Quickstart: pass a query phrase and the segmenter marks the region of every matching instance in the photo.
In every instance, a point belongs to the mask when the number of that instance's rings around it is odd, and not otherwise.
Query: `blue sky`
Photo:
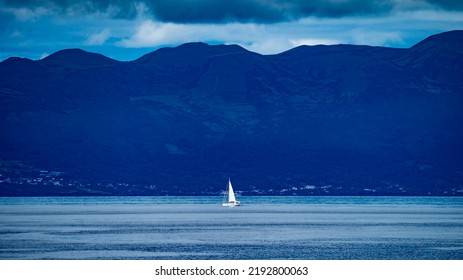
[[[135,1],[114,0],[0,0],[0,61],[12,56],[40,59],[58,50],[69,48],[81,48],[88,51],[97,52],[118,60],[133,60],[144,54],[164,46],[176,46],[186,42],[199,41],[211,44],[238,44],[249,50],[265,54],[278,53],[300,45],[333,44],[362,44],[393,47],[409,47],[430,35],[450,30],[463,29],[463,1],[459,0],[249,0],[144,0]]]

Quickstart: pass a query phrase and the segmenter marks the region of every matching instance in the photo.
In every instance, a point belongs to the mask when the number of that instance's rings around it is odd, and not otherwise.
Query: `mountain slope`
[[[131,62],[119,62],[100,55],[77,50],[64,50],[38,61],[12,58],[0,63],[0,156],[1,164],[0,195],[179,194],[217,194],[224,188],[224,179],[231,176],[244,194],[399,195],[462,195],[463,174],[462,123],[463,83],[459,77],[463,76],[462,31],[454,31],[433,36],[408,49],[397,49],[347,45],[299,47],[277,55],[265,56],[250,52],[238,46],[211,46],[201,43],[190,43],[174,48],[160,49]]]

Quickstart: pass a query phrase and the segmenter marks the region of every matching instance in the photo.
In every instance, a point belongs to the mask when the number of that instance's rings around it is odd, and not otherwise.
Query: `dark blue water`
[[[221,197],[68,197],[48,198],[0,198],[0,259],[229,259],[450,259],[463,259],[463,197],[239,197],[244,206],[231,208],[221,207]]]

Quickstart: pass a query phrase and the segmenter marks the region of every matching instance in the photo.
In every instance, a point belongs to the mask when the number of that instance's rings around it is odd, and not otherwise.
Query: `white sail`
[[[231,207],[238,206],[240,205],[240,201],[237,201],[235,196],[231,182],[231,181],[229,178],[228,185],[228,191],[225,191],[224,194],[224,199],[222,205],[224,206]],[[228,195],[228,200],[227,198]]]
[[[228,196],[229,194],[228,201],[231,202],[235,202],[236,200],[232,185],[230,180],[229,178],[228,186],[229,192]]]

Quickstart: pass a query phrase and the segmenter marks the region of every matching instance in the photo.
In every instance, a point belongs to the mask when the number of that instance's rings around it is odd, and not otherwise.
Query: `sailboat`
[[[224,199],[222,205],[223,206],[232,207],[236,206],[240,206],[240,201],[238,201],[236,200],[232,185],[229,177],[228,186],[228,190],[225,191],[224,195]]]

